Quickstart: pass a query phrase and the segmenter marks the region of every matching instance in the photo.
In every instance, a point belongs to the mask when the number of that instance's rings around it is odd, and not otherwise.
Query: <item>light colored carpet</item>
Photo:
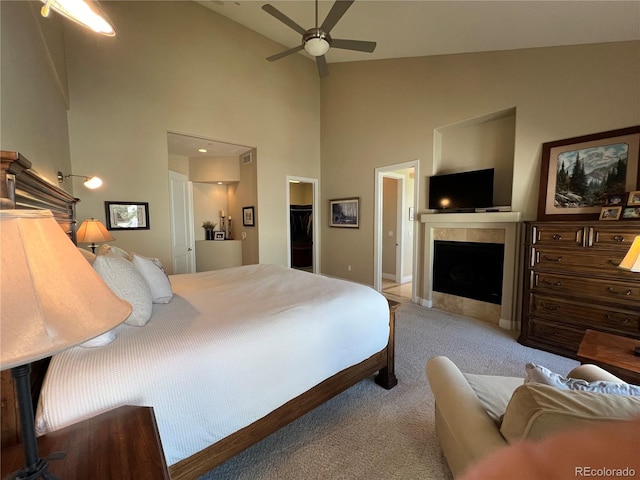
[[[439,355],[446,355],[465,372],[524,377],[524,364],[529,361],[543,365],[558,373],[566,373],[579,363],[572,360],[523,346],[516,342],[517,332],[509,332],[480,321],[411,304],[403,304],[396,313],[396,374],[400,382],[394,389],[387,391],[378,386],[370,379],[363,381],[207,474],[200,480],[229,479],[289,479],[293,480],[326,479],[447,479],[451,477],[434,432],[434,400],[426,378],[425,367],[428,358]]]

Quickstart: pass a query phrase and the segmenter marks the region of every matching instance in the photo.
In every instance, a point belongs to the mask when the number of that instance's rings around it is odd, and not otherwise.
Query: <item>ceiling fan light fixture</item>
[[[319,37],[314,37],[305,41],[304,46],[304,50],[310,55],[316,57],[324,55],[329,50],[330,46],[329,42],[325,38]]]

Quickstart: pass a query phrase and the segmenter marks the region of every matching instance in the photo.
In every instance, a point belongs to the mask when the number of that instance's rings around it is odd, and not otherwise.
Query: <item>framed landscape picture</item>
[[[638,191],[640,184],[640,125],[627,128],[550,142],[543,144],[538,210],[538,220],[597,220],[602,212],[602,207],[614,202],[623,202],[626,198],[626,192]]]
[[[105,201],[105,207],[108,230],[124,230],[149,229],[149,206],[148,202],[117,202]]]
[[[359,228],[359,197],[330,200],[330,227],[355,228]]]

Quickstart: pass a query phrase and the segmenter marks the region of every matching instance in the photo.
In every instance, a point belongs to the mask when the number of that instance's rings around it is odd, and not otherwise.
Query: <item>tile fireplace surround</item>
[[[494,323],[505,329],[519,330],[518,294],[519,290],[519,268],[521,224],[521,212],[490,212],[488,213],[448,213],[422,214],[419,219],[424,225],[425,250],[424,255],[424,275],[425,283],[422,305],[471,317]],[[504,258],[501,306],[433,291],[433,262],[434,244],[435,240],[440,240],[504,244]]]

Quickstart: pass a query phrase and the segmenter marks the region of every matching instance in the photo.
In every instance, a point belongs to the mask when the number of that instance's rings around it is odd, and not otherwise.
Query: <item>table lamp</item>
[[[624,258],[619,265],[619,268],[627,270],[634,272],[640,272],[640,236],[636,236]]]
[[[54,478],[48,470],[48,461],[61,455],[39,458],[29,377],[32,363],[102,334],[123,322],[131,312],[131,306],[113,293],[92,268],[47,210],[0,210],[0,250],[1,254],[0,289],[0,370],[11,369],[15,384],[26,466],[8,478]]]
[[[116,240],[108,231],[102,223],[98,220],[92,218],[89,220],[84,220],[81,225],[76,234],[78,243],[91,243],[92,252],[95,254],[96,243],[103,243]]]

